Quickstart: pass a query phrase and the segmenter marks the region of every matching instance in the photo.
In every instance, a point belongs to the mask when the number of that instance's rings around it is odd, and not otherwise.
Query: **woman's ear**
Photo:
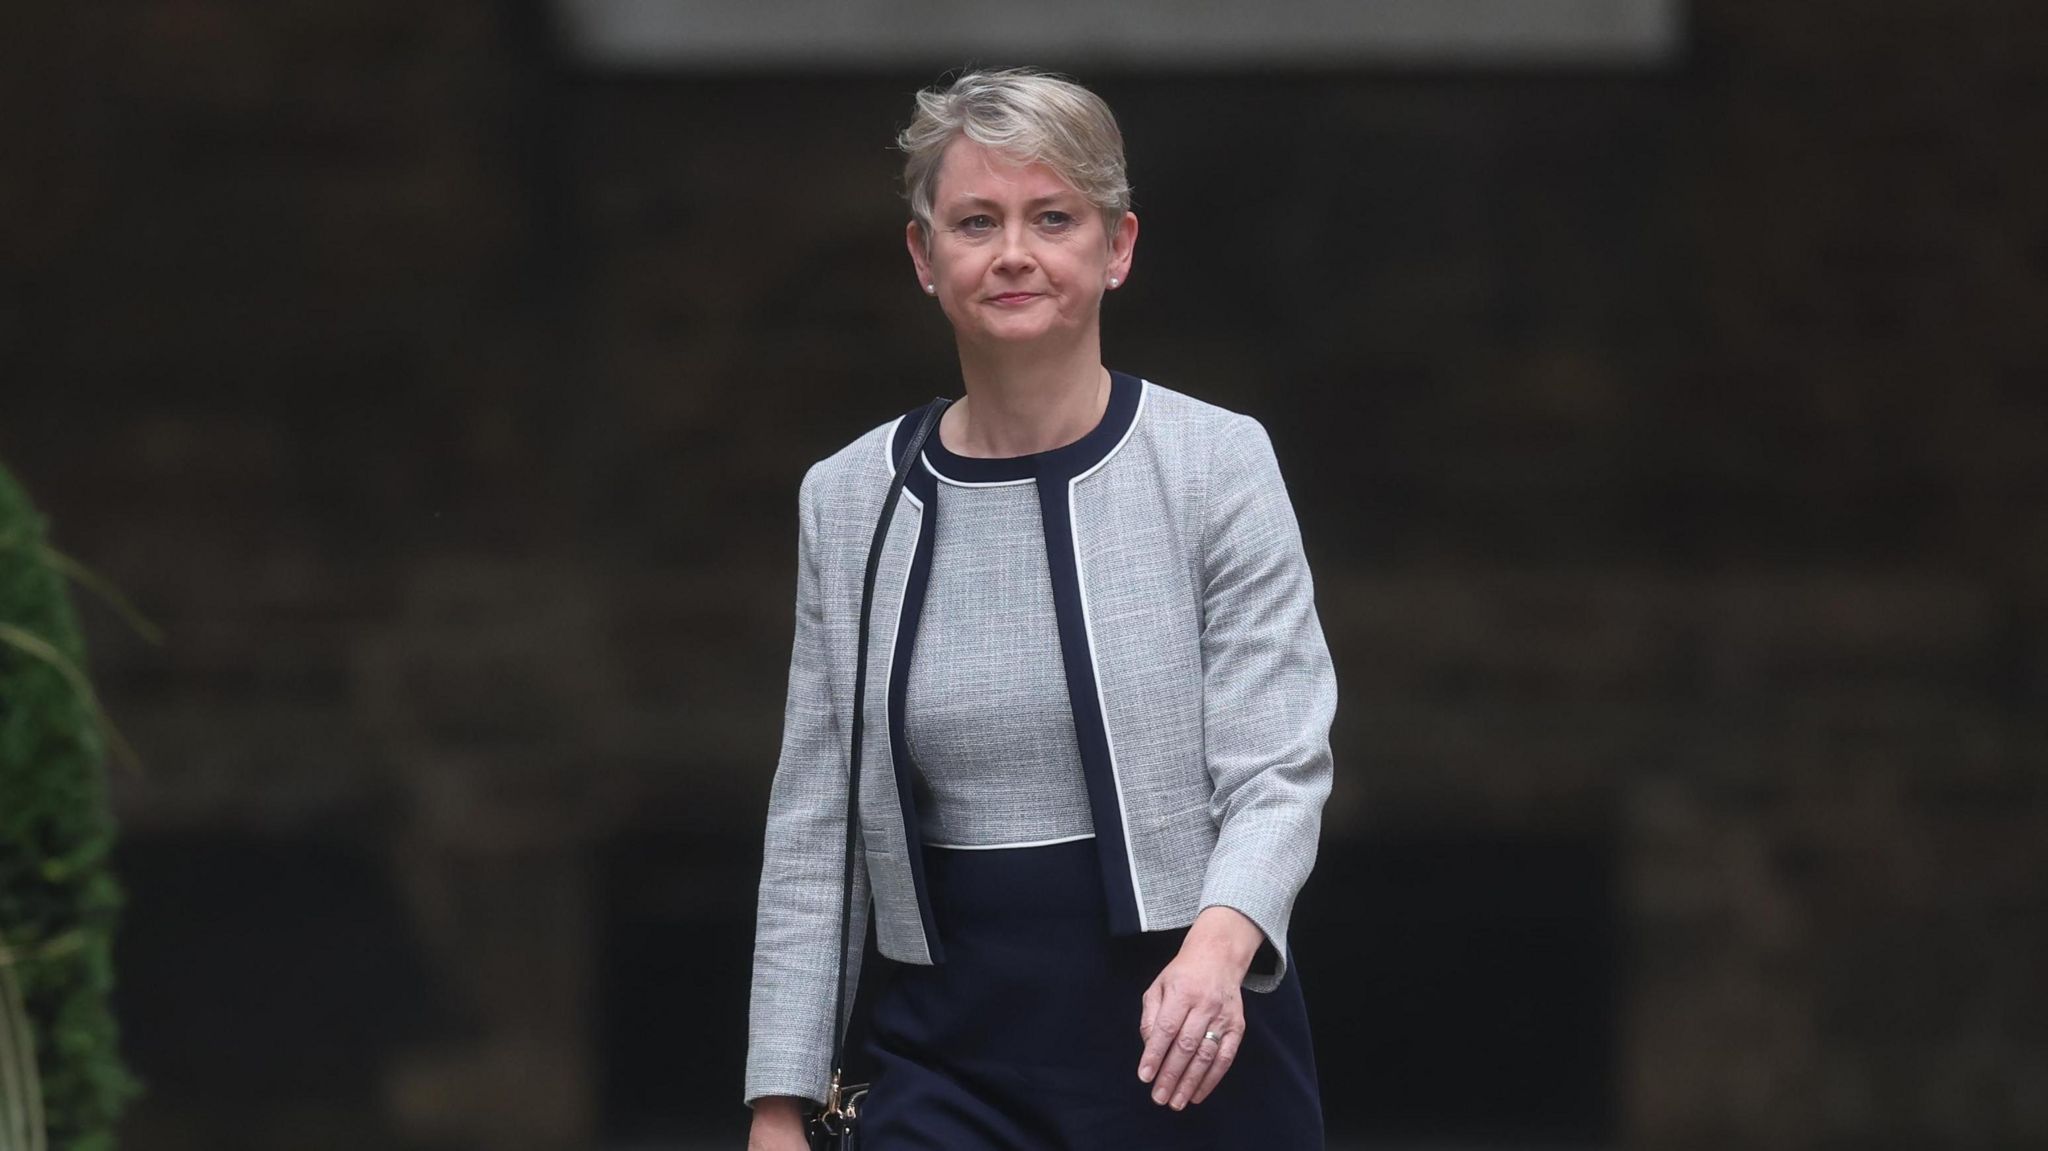
[[[928,294],[935,293],[935,283],[927,254],[926,235],[922,226],[914,219],[906,225],[906,245],[915,269],[920,290]]]
[[[1111,256],[1107,274],[1121,284],[1128,282],[1140,223],[1136,214],[1127,210],[1110,236]]]

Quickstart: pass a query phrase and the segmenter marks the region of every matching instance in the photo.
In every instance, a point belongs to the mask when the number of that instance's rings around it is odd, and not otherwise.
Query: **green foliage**
[[[121,1061],[110,998],[113,981],[112,935],[123,895],[109,865],[115,831],[105,792],[103,728],[84,670],[83,648],[60,566],[43,543],[43,524],[11,475],[0,466],[0,954],[27,1010],[50,1149],[54,1151],[112,1151],[118,1115],[140,1088]]]

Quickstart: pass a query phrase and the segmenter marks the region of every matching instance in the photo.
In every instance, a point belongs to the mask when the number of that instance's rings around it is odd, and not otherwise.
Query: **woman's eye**
[[[1067,213],[1055,210],[1046,212],[1040,218],[1049,226],[1057,228],[1063,228],[1073,223],[1073,217]]]
[[[974,215],[961,220],[959,225],[962,230],[969,231],[979,231],[993,226],[993,219],[986,215]]]

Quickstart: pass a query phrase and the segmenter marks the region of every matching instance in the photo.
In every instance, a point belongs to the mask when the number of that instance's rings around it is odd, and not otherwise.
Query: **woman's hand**
[[[1178,953],[1144,994],[1140,1032],[1146,1043],[1137,1074],[1141,1080],[1154,1083],[1152,1099],[1180,1111],[1188,1102],[1202,1103],[1234,1061],[1245,1027],[1240,984],[1264,936],[1250,919],[1232,908],[1216,906],[1204,909],[1187,932]],[[1220,1040],[1205,1039],[1208,1030],[1220,1034]]]
[[[768,1096],[755,1101],[747,1151],[808,1151],[808,1139],[804,1127],[803,1113],[804,1101],[791,1096]]]

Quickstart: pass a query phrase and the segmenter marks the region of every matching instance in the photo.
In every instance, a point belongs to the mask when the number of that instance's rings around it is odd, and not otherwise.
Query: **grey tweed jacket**
[[[846,1012],[850,1012],[871,901],[880,954],[899,962],[943,963],[946,923],[935,920],[925,885],[912,773],[902,734],[904,689],[946,487],[1033,483],[1040,499],[1060,644],[1113,935],[1184,928],[1207,906],[1231,906],[1251,918],[1265,937],[1243,983],[1249,992],[1273,991],[1286,971],[1291,906],[1314,861],[1333,768],[1328,737],[1338,694],[1295,516],[1267,434],[1255,419],[1114,371],[1109,405],[1095,430],[1064,448],[1015,459],[955,461],[943,476],[925,459],[913,469],[881,555],[872,614]],[[828,1080],[841,894],[849,733],[862,579],[874,525],[914,419],[898,417],[809,468],[801,486],[795,629],[781,749],[769,800],[753,962],[745,1102],[780,1093],[822,1101]]]

